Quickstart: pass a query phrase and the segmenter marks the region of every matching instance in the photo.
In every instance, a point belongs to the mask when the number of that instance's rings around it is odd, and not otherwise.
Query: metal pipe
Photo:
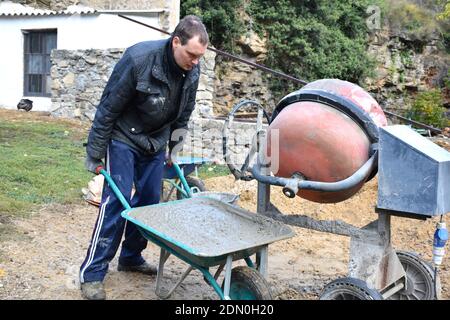
[[[442,132],[442,130],[425,124],[409,119],[399,115],[393,113],[385,110],[383,110],[385,114],[396,117],[409,123],[425,129],[427,129],[436,133],[441,134]]]
[[[292,81],[305,86],[308,82],[269,68],[263,65],[257,64],[253,62],[244,59],[228,53],[218,49],[213,48],[208,46],[207,49],[212,51],[218,54],[226,57],[243,63],[272,74],[284,79]],[[422,128],[428,129],[436,133],[442,133],[442,130],[433,127],[404,117],[388,111],[382,110],[388,115],[393,116],[406,122],[410,124],[416,125]],[[127,17],[121,14],[117,14],[120,17],[136,23],[142,25],[160,32],[164,34],[171,35],[171,33],[153,26],[147,24],[137,20]]]
[[[208,46],[208,50],[215,52],[215,53],[226,57],[249,65],[277,76],[303,85],[307,84],[308,82],[283,73],[269,68],[265,66],[249,61],[234,55],[228,53],[218,49],[213,48]],[[153,26],[149,25],[137,20],[127,17],[123,15],[119,14],[118,16],[125,19],[137,23],[155,30],[160,32],[164,34],[171,35],[171,33]]]
[[[310,181],[290,178],[274,177],[261,174],[261,166],[257,163],[252,167],[251,171],[255,179],[262,183],[285,187],[297,183],[298,189],[328,192],[337,192],[349,189],[356,186],[368,177],[377,164],[378,151],[375,152],[364,165],[351,176],[343,180],[336,182],[324,182]]]

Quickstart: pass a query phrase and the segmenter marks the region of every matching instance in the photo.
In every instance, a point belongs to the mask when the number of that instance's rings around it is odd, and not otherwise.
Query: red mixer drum
[[[273,159],[278,148],[279,168],[275,176],[291,178],[294,173],[301,173],[307,180],[323,182],[335,182],[343,180],[349,177],[359,169],[369,158],[371,144],[378,142],[378,127],[387,125],[386,118],[380,106],[369,94],[360,87],[349,82],[335,79],[325,79],[309,83],[300,90],[290,94],[282,99],[273,113],[267,136],[268,155]],[[350,198],[361,188],[365,181],[352,188],[337,192],[326,192],[310,190],[300,190],[296,195],[309,200],[321,203],[336,203]],[[277,148],[271,138],[274,130],[278,130],[279,143]]]

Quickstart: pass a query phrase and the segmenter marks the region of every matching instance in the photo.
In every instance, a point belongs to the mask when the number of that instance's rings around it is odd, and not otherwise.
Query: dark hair
[[[208,34],[204,25],[200,19],[196,16],[192,15],[188,15],[181,19],[172,34],[172,40],[176,35],[180,40],[182,45],[185,45],[189,40],[195,36],[199,36],[199,40],[202,45],[207,45],[209,40]]]

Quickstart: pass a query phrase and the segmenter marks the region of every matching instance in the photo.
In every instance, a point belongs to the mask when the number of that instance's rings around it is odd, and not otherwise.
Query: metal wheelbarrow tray
[[[232,261],[244,259],[250,267],[255,267],[249,257],[256,253],[258,270],[264,277],[267,272],[267,266],[268,244],[294,236],[294,232],[284,224],[261,215],[250,212],[239,207],[218,200],[214,198],[198,196],[181,200],[128,209],[121,213],[124,218],[137,225],[144,237],[161,247],[161,252],[157,283],[157,293],[160,297],[167,298],[183,280],[193,268],[200,270],[203,274],[206,281],[210,283],[222,299],[229,299],[231,268]],[[173,254],[190,265],[190,266],[176,286],[166,294],[161,293],[159,287],[164,264],[170,254]],[[224,290],[220,288],[216,281],[224,267],[226,267]],[[209,272],[209,267],[219,266],[214,278]]]
[[[236,206],[230,205],[213,198],[205,197],[197,197],[187,199],[130,209],[123,212],[122,216],[139,226],[141,231],[147,237],[161,241],[174,250],[187,257],[200,266],[208,267],[219,264],[226,260],[226,256],[233,252],[237,260],[256,253],[258,247],[293,236],[291,229],[284,224],[257,214],[252,213]]]

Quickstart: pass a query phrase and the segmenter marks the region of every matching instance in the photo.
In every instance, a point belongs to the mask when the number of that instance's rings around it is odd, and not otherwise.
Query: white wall
[[[21,98],[28,98],[33,100],[33,111],[47,111],[51,109],[51,98],[23,97],[24,69],[23,63],[24,59],[23,46],[24,42],[22,30],[45,29],[57,29],[57,49],[91,49],[124,48],[141,41],[164,38],[167,36],[146,27],[116,16],[112,14],[102,14],[98,15],[46,16],[18,17],[0,17],[0,108],[15,109]],[[127,15],[134,19],[139,20],[147,24],[159,27],[159,15],[155,13],[150,16],[135,16]]]

